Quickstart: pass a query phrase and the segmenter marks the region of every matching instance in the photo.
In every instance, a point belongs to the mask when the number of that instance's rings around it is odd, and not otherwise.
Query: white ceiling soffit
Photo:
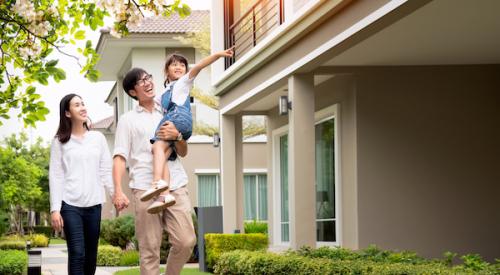
[[[500,64],[500,0],[483,0],[479,1],[461,0],[435,0],[363,41],[323,64],[329,66],[362,66],[385,65],[442,65],[465,64]]]

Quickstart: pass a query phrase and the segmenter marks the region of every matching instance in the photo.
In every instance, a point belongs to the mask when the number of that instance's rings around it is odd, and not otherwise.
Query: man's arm
[[[163,140],[176,140],[180,133],[172,122],[168,121],[167,120],[160,128],[156,133],[159,138]],[[188,150],[187,146],[187,142],[184,140],[179,141],[175,142],[175,146],[176,152],[179,156],[184,157],[187,155]]]
[[[112,171],[114,188],[113,203],[118,211],[120,211],[128,206],[129,201],[125,194],[123,193],[121,185],[123,175],[126,169],[126,159],[119,155],[116,155],[113,159],[113,167]]]

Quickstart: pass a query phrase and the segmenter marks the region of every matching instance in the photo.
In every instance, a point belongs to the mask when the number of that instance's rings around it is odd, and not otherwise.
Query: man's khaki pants
[[[168,232],[171,245],[167,260],[166,270],[165,275],[178,275],[189,258],[196,241],[196,238],[192,221],[192,207],[188,196],[188,192],[186,186],[170,192],[176,199],[176,204],[169,207],[160,214],[150,214],[146,212],[147,208],[153,201],[142,202],[139,197],[146,191],[135,189],[132,190],[134,195],[135,205],[135,222],[136,236],[139,245],[140,261],[140,275],[158,275],[160,264],[160,248],[162,240],[163,228]]]

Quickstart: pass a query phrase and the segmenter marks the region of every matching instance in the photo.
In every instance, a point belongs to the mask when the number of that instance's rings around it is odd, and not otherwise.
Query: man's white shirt
[[[149,140],[153,137],[158,124],[162,118],[162,111],[160,106],[156,104],[152,113],[145,110],[142,106],[138,105],[132,110],[124,114],[119,118],[115,136],[115,144],[113,156],[120,156],[124,157],[128,164],[130,181],[129,186],[133,189],[145,190],[150,189],[153,179],[153,161],[152,146]],[[167,161],[170,172],[170,189],[174,190],[187,185],[188,179],[187,175],[178,157],[175,161]]]

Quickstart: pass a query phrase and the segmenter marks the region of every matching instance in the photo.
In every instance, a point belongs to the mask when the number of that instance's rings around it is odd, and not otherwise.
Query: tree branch
[[[34,37],[44,41],[48,44],[52,46],[60,53],[67,56],[75,59],[80,67],[81,68],[83,67],[80,62],[79,58],[77,56],[64,52],[66,51],[61,50],[59,46],[52,42],[47,39],[48,35],[47,37],[41,36],[38,35],[29,30],[24,24],[18,21],[13,18],[8,18],[0,17],[0,21],[1,20],[8,22],[12,22],[16,24],[27,33],[33,36]]]

